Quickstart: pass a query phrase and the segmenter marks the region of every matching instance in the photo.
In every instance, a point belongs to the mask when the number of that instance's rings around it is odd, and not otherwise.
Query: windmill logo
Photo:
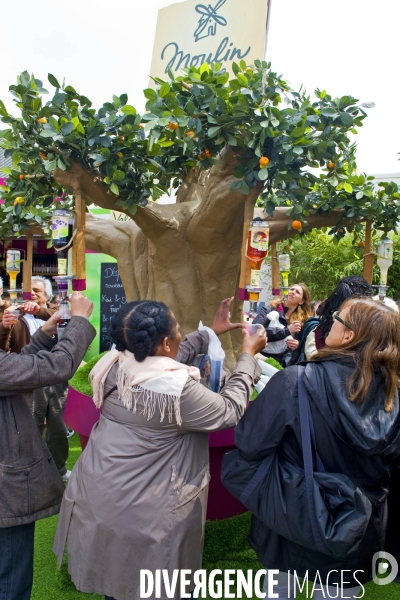
[[[195,42],[210,36],[215,36],[217,25],[226,26],[227,22],[225,18],[217,14],[217,12],[227,0],[219,0],[214,8],[209,4],[208,6],[201,4],[196,5],[195,9],[201,16],[199,20],[197,28],[194,34]]]

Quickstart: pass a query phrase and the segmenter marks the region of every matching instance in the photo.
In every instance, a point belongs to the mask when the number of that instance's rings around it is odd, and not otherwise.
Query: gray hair
[[[43,283],[44,288],[44,292],[47,300],[48,300],[52,297],[53,293],[51,284],[50,280],[45,278],[46,277],[38,276],[33,276],[31,280],[33,285],[34,282],[39,282]]]

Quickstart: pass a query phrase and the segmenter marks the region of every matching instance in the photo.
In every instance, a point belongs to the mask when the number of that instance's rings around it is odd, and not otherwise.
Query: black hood
[[[390,412],[384,411],[384,386],[382,376],[376,375],[373,379],[367,396],[361,404],[349,401],[346,383],[350,378],[354,368],[354,363],[336,360],[326,360],[308,363],[305,372],[305,384],[314,404],[323,414],[325,419],[332,429],[342,440],[363,453],[370,455],[379,453],[386,449],[399,433],[400,426],[399,411],[399,399],[397,393],[393,408]]]

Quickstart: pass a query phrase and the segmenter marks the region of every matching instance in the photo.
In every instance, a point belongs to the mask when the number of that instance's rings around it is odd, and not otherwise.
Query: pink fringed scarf
[[[180,396],[189,376],[200,382],[200,374],[199,369],[181,364],[170,358],[156,356],[148,357],[142,362],[137,361],[132,353],[126,350],[122,352],[112,350],[97,362],[89,375],[93,391],[93,399],[97,408],[102,407],[104,392],[104,385],[110,370],[118,359],[119,367],[117,373],[117,385],[119,397],[125,407],[136,412],[138,400],[142,400],[144,405],[143,413],[149,420],[153,417],[157,403],[159,408],[162,422],[168,408],[169,422],[172,422],[173,406],[178,425],[181,425],[180,406]]]

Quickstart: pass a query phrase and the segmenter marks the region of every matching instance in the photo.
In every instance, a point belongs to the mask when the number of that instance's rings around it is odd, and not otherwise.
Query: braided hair
[[[172,315],[170,310],[163,302],[147,301],[130,302],[121,307],[117,314],[112,317],[109,331],[109,335],[117,350],[122,351],[127,350],[134,354],[135,358],[138,362],[142,362],[147,356],[153,356],[157,348],[165,337],[173,338],[176,321]]]
[[[323,303],[322,311],[320,314],[320,324],[322,335],[324,339],[328,336],[333,323],[333,319],[332,314],[339,309],[346,299],[353,298],[372,297],[373,293],[373,288],[363,277],[356,275],[343,278],[338,284],[332,293]]]

